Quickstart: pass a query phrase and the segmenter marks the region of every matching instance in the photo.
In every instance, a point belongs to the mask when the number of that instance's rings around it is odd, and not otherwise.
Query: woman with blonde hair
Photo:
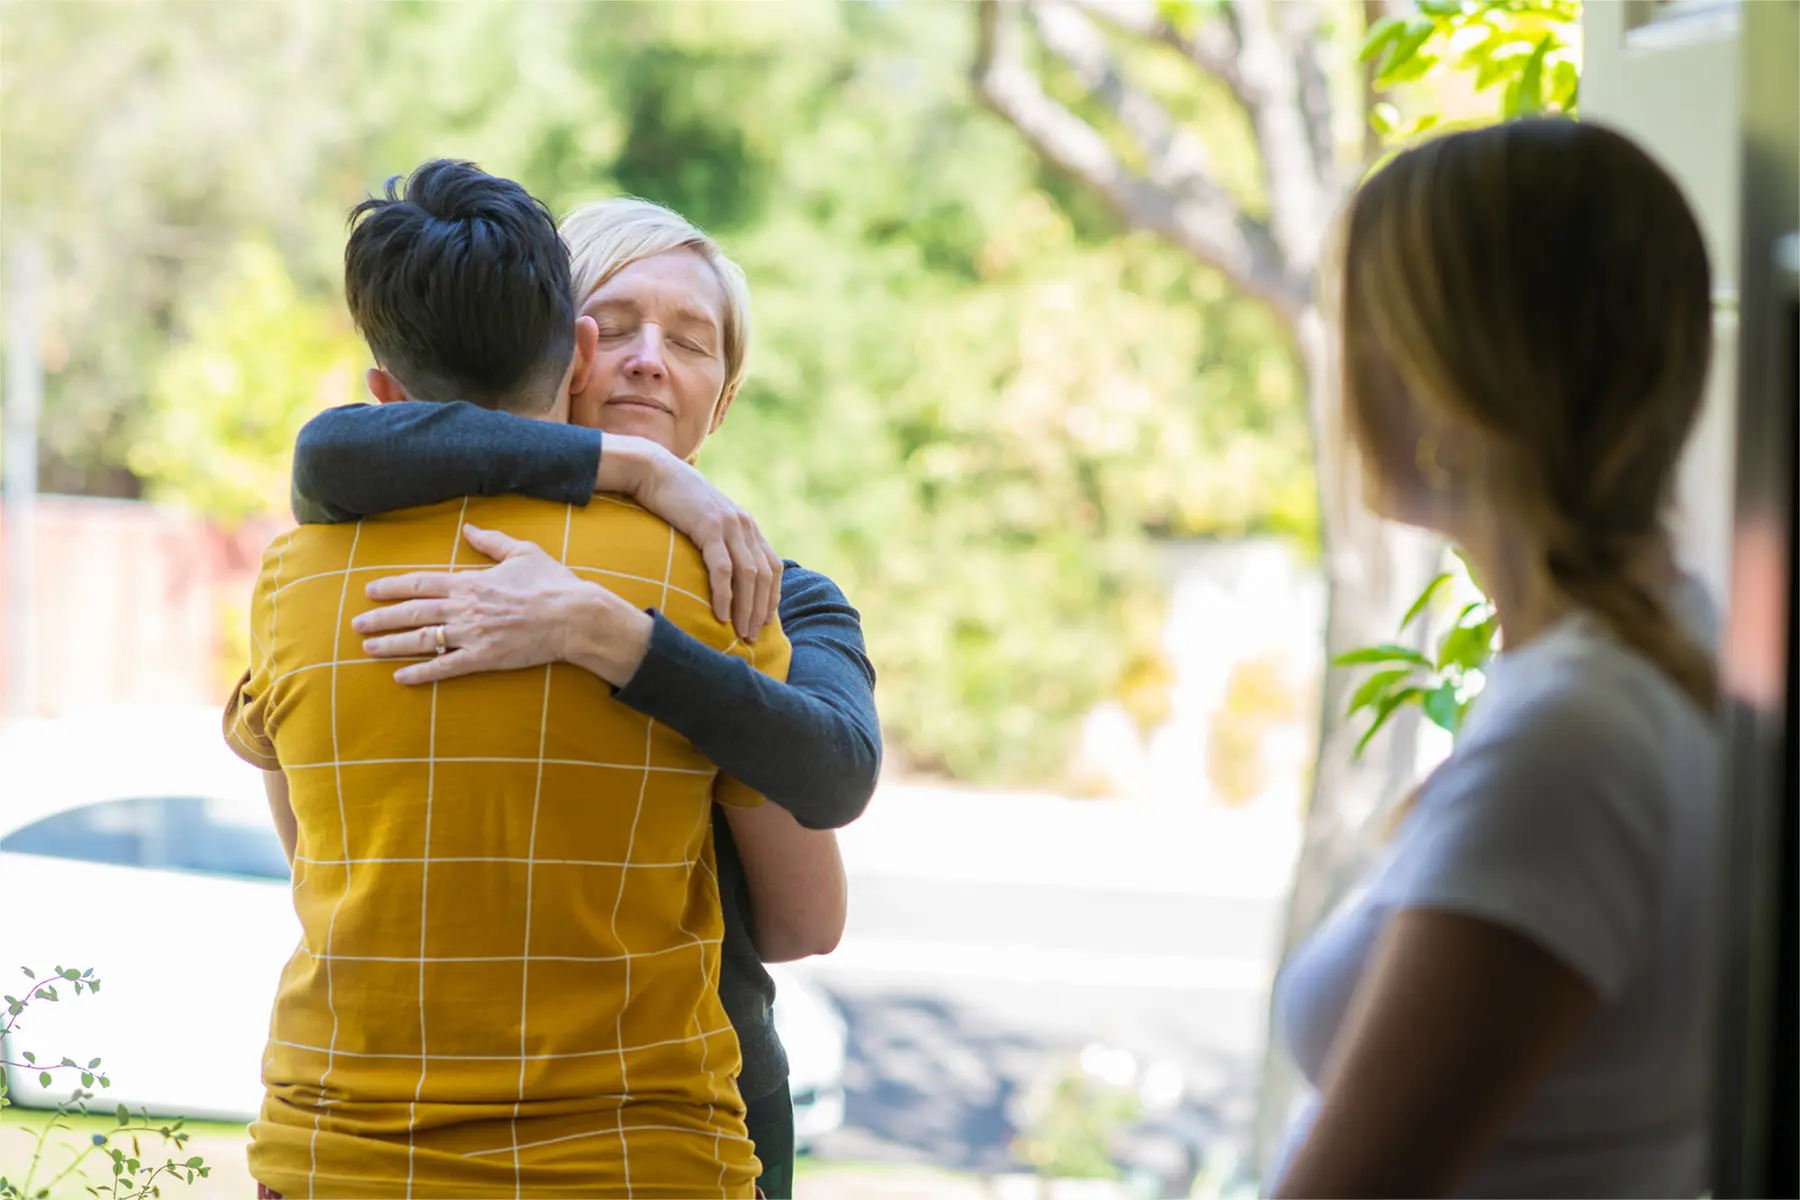
[[[1276,1032],[1316,1090],[1278,1158],[1278,1196],[1696,1196],[1705,1189],[1719,778],[1709,601],[1676,566],[1664,520],[1681,452],[1700,407],[1712,336],[1709,270],[1700,230],[1675,183],[1624,136],[1590,124],[1537,119],[1446,136],[1401,153],[1358,190],[1345,217],[1341,286],[1344,414],[1373,506],[1386,517],[1437,531],[1463,548],[1496,605],[1505,645],[1450,757],[1422,785],[1380,864],[1284,966],[1276,987]]]
[[[712,573],[717,614],[751,642],[775,604],[792,649],[787,683],[779,683],[700,643],[656,612],[636,609],[599,584],[578,578],[536,546],[496,531],[469,530],[468,541],[499,565],[480,571],[390,577],[369,586],[370,598],[396,602],[357,618],[366,653],[377,658],[431,655],[440,628],[444,650],[396,672],[409,685],[560,660],[585,668],[614,687],[616,700],[674,729],[726,772],[774,802],[754,808],[715,807],[713,820],[725,933],[718,992],[741,1044],[746,1123],[763,1171],[758,1186],[771,1198],[791,1196],[796,1127],[785,1054],[773,1022],[774,985],[764,965],[831,951],[845,926],[845,881],[833,831],[859,816],[874,790],[882,746],[859,616],[830,578],[775,558],[747,515],[714,490],[690,464],[707,438],[722,426],[745,375],[749,339],[748,288],[742,272],[710,237],[667,207],[626,197],[582,206],[563,221],[578,311],[598,325],[598,347],[584,388],[570,395],[571,424],[557,427],[466,404],[352,406],[323,413],[301,433],[295,456],[296,515],[303,521],[337,521],[469,495],[516,494],[585,505],[596,491],[625,492],[696,540]]]

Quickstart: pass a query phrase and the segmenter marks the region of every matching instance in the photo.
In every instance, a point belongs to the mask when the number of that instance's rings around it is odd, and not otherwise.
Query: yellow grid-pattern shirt
[[[242,758],[286,776],[299,832],[292,888],[304,938],[280,979],[264,1066],[266,1097],[248,1152],[253,1176],[283,1196],[752,1196],[757,1168],[738,1091],[739,1045],[716,993],[722,931],[709,805],[761,803],[671,730],[617,703],[601,679],[563,664],[406,687],[391,678],[400,662],[367,658],[350,620],[371,607],[363,588],[383,574],[491,566],[460,538],[465,520],[526,539],[640,607],[654,606],[700,640],[784,679],[790,646],[774,626],[747,647],[710,614],[707,575],[696,548],[642,508],[601,496],[587,510],[508,497],[454,501],[339,526],[304,526],[276,540],[265,554],[251,609],[252,664],[224,716],[227,739]]]

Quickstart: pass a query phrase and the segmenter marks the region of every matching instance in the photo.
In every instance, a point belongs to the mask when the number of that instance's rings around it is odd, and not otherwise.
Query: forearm
[[[847,921],[847,880],[835,832],[803,829],[791,814],[769,803],[750,808],[722,806],[744,870],[754,916],[751,924],[757,952],[764,962],[788,962],[833,952],[841,939]]]
[[[616,696],[620,701],[672,727],[724,771],[789,812],[805,829],[838,829],[860,816],[873,792],[880,759],[879,730],[852,715],[856,704],[824,684],[814,687],[801,671],[803,646],[797,637],[789,683],[777,682],[747,664],[702,645],[659,615],[640,663]]]
[[[383,405],[351,405],[326,410],[303,427],[295,446],[292,498],[296,519],[302,523],[339,522],[468,495],[516,494],[585,506],[606,470],[602,467],[601,432],[575,426],[532,420],[466,403],[403,402]],[[614,474],[638,471],[642,453],[628,446],[611,469]]]

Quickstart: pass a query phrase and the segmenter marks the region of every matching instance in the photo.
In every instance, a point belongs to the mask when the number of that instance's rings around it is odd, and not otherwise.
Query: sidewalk
[[[839,834],[848,873],[921,880],[1087,888],[1189,896],[1277,899],[1286,893],[1301,840],[1299,819],[1252,809],[1238,810],[1137,801],[1075,800],[1045,795],[993,793],[934,786],[895,784],[881,787],[863,818]]]

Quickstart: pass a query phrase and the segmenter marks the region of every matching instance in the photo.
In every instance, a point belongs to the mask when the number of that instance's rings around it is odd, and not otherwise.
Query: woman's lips
[[[633,397],[614,397],[606,402],[607,407],[628,407],[667,414],[671,411],[667,406],[646,398],[631,396]]]

